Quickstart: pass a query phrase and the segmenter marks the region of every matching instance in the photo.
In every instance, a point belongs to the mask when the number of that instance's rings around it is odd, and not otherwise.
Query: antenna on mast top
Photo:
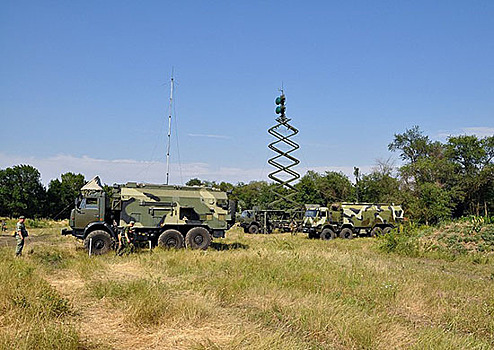
[[[172,109],[173,100],[174,80],[174,70],[172,66],[171,84],[170,89],[169,107],[168,124],[167,146],[166,159],[166,185],[170,184],[169,183],[169,174],[170,162],[169,164],[170,156],[171,132]]]

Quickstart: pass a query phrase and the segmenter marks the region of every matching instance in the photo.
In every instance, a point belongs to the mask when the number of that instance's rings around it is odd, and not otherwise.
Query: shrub
[[[394,229],[388,233],[378,237],[378,245],[379,249],[383,251],[388,253],[392,252],[407,256],[418,256],[420,251],[419,247],[420,247],[418,238],[419,236],[419,230],[417,226],[413,224],[407,226],[403,226],[402,230]]]

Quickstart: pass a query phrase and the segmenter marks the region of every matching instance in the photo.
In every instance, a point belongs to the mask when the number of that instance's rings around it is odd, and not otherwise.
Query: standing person
[[[130,221],[128,225],[124,228],[123,232],[121,231],[119,235],[119,246],[117,251],[117,255],[121,256],[124,252],[125,250],[129,250],[129,252],[133,252],[133,240],[135,231],[134,226],[135,222],[134,221]]]
[[[24,220],[25,222],[25,218],[24,216],[20,216],[18,221],[16,225],[15,236],[17,242],[16,249],[16,256],[21,256],[25,241],[25,238],[28,237],[28,233],[25,227]]]
[[[292,219],[292,221],[291,221],[289,226],[291,233],[291,235],[295,235],[296,233],[297,228],[297,224],[295,220],[296,219]]]

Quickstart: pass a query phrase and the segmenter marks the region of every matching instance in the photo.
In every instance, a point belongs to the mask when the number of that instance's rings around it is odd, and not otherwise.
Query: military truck
[[[302,225],[304,212],[299,210],[265,210],[255,209],[253,210],[243,210],[238,220],[245,233],[257,234],[258,233],[271,233],[276,229],[282,232],[290,232],[292,220],[297,226],[297,227]]]
[[[135,221],[135,244],[141,243],[161,246],[167,248],[181,248],[186,247],[194,249],[207,249],[211,242],[212,237],[225,237],[225,231],[233,225],[235,220],[235,202],[228,200],[227,193],[211,188],[145,184],[130,182],[124,185],[114,185],[108,193],[103,189],[99,178],[96,177],[82,187],[80,196],[76,200],[75,207],[71,212],[69,223],[70,229],[62,229],[62,235],[72,235],[84,241],[85,248],[91,250],[93,254],[103,254],[109,251],[118,239],[118,232],[131,221]]]
[[[375,236],[388,233],[392,228],[396,227],[402,222],[404,213],[402,207],[398,205],[390,204],[354,203],[335,203],[329,207],[321,207],[316,205],[308,206],[305,215],[303,227],[303,231],[308,234],[308,238],[320,238],[326,240],[333,239],[338,237],[350,239],[355,236],[366,235]]]

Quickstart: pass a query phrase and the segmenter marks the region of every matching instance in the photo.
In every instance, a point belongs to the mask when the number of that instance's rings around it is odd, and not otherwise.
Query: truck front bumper
[[[303,233],[316,233],[316,229],[311,227],[303,227]]]
[[[64,228],[64,229],[61,230],[61,235],[65,236],[66,235],[73,235],[74,230],[73,232],[73,230]]]

